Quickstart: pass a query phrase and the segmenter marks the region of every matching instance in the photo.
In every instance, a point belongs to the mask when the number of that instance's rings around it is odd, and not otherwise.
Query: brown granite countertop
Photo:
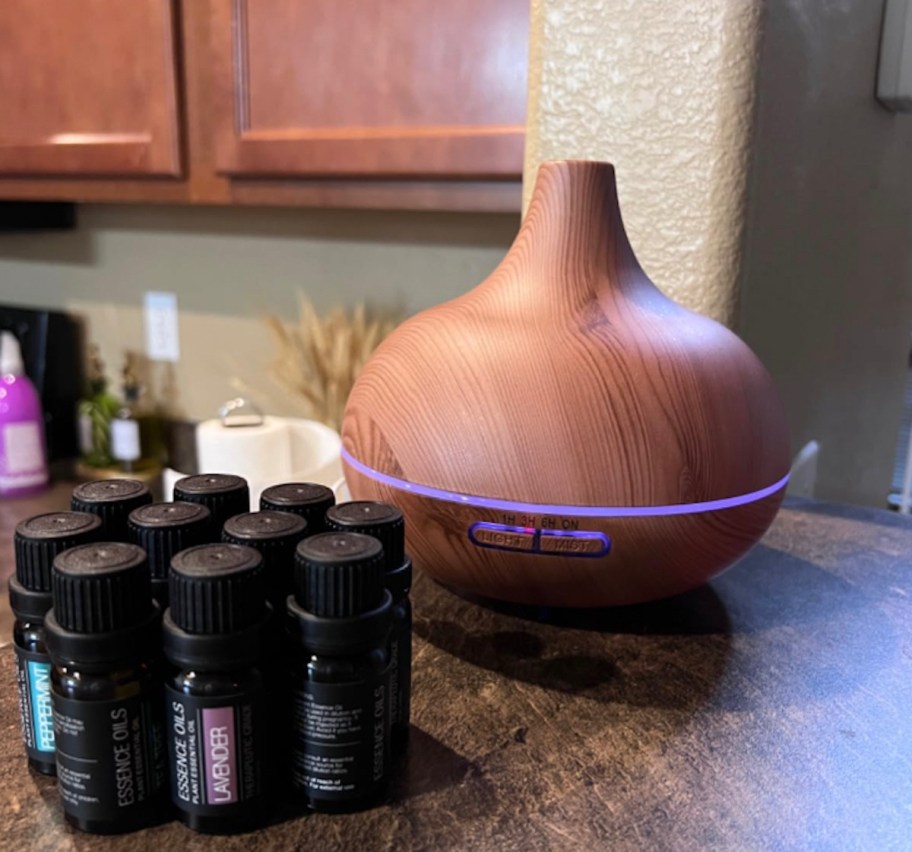
[[[584,614],[483,608],[419,577],[414,588],[415,632],[412,739],[393,803],[359,815],[301,817],[232,839],[200,837],[175,822],[117,839],[76,834],[64,824],[53,781],[28,773],[19,736],[11,650],[0,648],[3,715],[0,742],[0,847],[6,850],[283,849],[446,849],[659,848],[663,849],[896,848],[912,843],[912,521],[884,512],[795,500],[783,510],[761,545],[731,570],[702,589],[658,604]],[[8,535],[0,541],[8,558]]]

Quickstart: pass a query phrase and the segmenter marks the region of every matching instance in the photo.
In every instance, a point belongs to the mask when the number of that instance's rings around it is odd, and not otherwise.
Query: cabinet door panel
[[[1,0],[0,13],[0,174],[128,175],[179,175],[180,168],[173,0]]]
[[[508,178],[521,174],[525,112],[529,13],[527,0],[372,0],[210,0],[212,49],[215,66],[214,102],[218,169],[237,175],[350,175],[392,177]]]

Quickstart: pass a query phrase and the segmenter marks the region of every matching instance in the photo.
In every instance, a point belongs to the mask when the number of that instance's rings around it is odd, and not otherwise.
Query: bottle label
[[[88,455],[94,451],[94,427],[91,415],[86,412],[80,412],[78,416],[78,438],[80,453],[84,456]]]
[[[135,461],[141,459],[140,429],[138,421],[131,419],[121,419],[117,418],[111,421],[111,454],[118,461]]]
[[[334,684],[305,681],[296,685],[293,695],[293,728],[294,734],[293,779],[295,786],[304,790],[310,798],[331,801],[345,801],[356,800],[370,794],[387,777],[389,756],[389,709],[388,686],[389,670],[375,678],[356,683]]]
[[[172,800],[184,812],[200,815],[224,815],[226,806],[241,804],[257,797],[263,792],[265,741],[265,715],[262,693],[257,693],[227,697],[202,697],[188,695],[166,685],[166,719]]]
[[[54,732],[50,685],[51,664],[46,654],[16,647],[17,676],[21,726],[23,738],[28,756],[44,763],[52,762],[55,747],[54,742]]]
[[[0,461],[0,488],[18,488],[39,485],[47,481],[48,477],[45,460],[41,430],[38,424],[33,422],[19,422],[5,425],[2,429],[2,457]]]
[[[408,728],[410,719],[411,667],[411,631],[407,625],[392,634],[390,645],[390,664],[391,680],[390,684],[391,718],[392,725],[399,728]]]
[[[139,694],[127,698],[103,701],[72,700],[53,693],[52,697],[57,755],[58,787],[65,811],[76,818],[109,822],[130,818],[161,790],[166,782],[165,752],[161,716],[161,694]]]

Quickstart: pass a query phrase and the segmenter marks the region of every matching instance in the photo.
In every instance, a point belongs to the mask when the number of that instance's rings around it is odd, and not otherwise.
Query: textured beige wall
[[[525,172],[527,197],[538,163],[545,159],[585,158],[606,160],[616,164],[622,210],[634,249],[648,274],[665,292],[687,306],[728,323],[735,317],[750,127],[760,4],[754,0],[693,0],[686,2],[645,0],[532,0],[529,112]]]
[[[197,420],[213,416],[221,402],[240,391],[252,397],[269,412],[294,415],[301,410],[267,375],[275,347],[261,317],[271,311],[293,320],[297,315],[297,293],[302,290],[322,309],[363,301],[413,312],[465,292],[486,277],[506,252],[519,224],[517,215],[424,214],[315,210],[235,209],[127,206],[86,206],[79,209],[79,226],[75,231],[43,234],[0,234],[0,302],[69,310],[85,318],[90,337],[100,343],[107,365],[119,369],[124,349],[145,350],[141,304],[145,290],[175,291],[179,299],[181,360],[174,372],[173,411]],[[166,385],[167,375],[160,369],[153,378],[159,390]]]

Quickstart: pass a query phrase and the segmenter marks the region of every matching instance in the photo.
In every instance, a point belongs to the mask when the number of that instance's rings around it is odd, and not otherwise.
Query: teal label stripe
[[[28,660],[27,666],[32,708],[33,723],[35,735],[35,747],[41,752],[54,752],[54,739],[53,718],[50,689],[51,666],[47,663]]]

